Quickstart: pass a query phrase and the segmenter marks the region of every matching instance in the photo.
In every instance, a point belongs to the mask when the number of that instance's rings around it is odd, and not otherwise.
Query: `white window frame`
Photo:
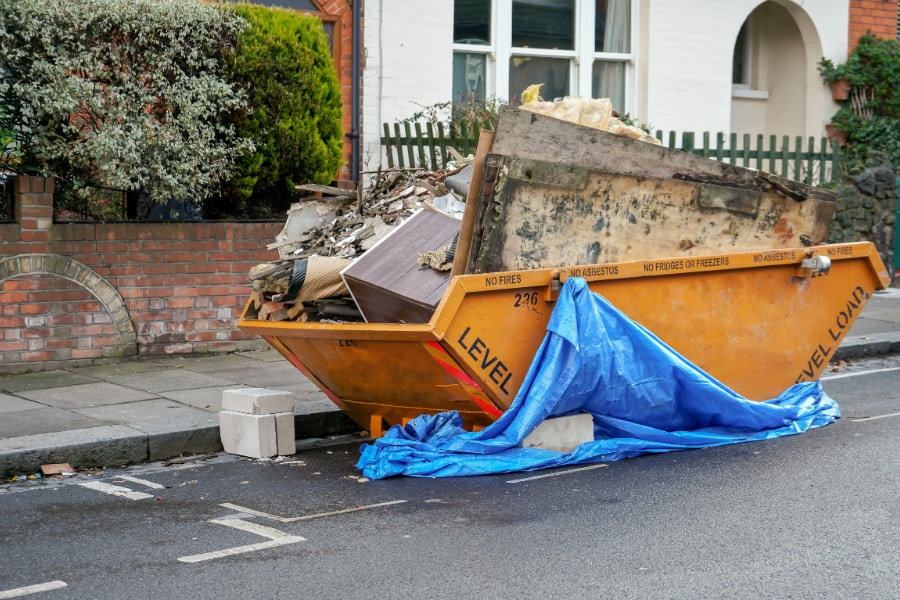
[[[514,56],[569,59],[570,70],[569,75],[571,96],[590,96],[592,92],[592,76],[593,60],[624,61],[626,68],[625,87],[624,91],[626,112],[635,113],[635,66],[638,62],[637,50],[640,45],[637,37],[639,18],[639,0],[631,0],[630,31],[631,53],[612,53],[594,52],[595,2],[591,0],[575,0],[574,50],[562,50],[512,47],[512,14],[513,0],[491,0],[491,45],[453,44],[453,52],[480,54],[486,55],[485,92],[487,98],[498,98],[509,101],[510,61]]]
[[[748,100],[766,100],[769,96],[768,90],[762,89],[758,86],[758,66],[756,62],[759,43],[756,19],[751,19],[752,13],[745,19],[746,31],[744,48],[742,49],[744,66],[744,81],[738,83],[732,82],[732,97]]]

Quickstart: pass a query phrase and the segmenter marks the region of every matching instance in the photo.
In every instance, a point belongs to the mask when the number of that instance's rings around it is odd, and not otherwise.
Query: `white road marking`
[[[67,584],[63,581],[57,580],[39,584],[17,588],[4,591],[0,591],[0,599],[4,599],[15,598],[32,594],[60,589],[67,587]]]
[[[828,376],[820,377],[820,381],[827,381],[851,377],[897,371],[900,370],[900,367],[893,367],[891,368],[876,369],[844,373]]]
[[[844,373],[819,378],[823,381],[832,380],[865,375],[871,375],[889,372],[900,371],[900,367],[890,367],[892,368],[887,368],[867,370]],[[900,417],[900,412],[868,417],[862,417],[849,419],[853,422],[863,422],[885,418]]]
[[[853,422],[860,422],[880,419],[885,418],[900,417],[900,411],[895,413],[891,413],[882,415],[878,415],[870,417],[866,417],[854,418],[850,420]]]
[[[359,506],[351,508],[315,514],[296,517],[283,517],[229,503],[220,504],[220,506],[241,512],[266,518],[283,523],[288,523],[317,518],[349,513],[386,506],[394,505],[407,502],[406,500],[396,500],[376,504]]]
[[[98,481],[79,483],[80,486],[116,496],[126,498],[132,500],[139,500],[153,497],[152,495],[141,492],[137,492],[125,487],[118,486]]]
[[[193,563],[281,546],[305,541],[304,537],[291,535],[269,527],[233,518],[212,519],[211,522],[269,538],[270,541],[235,547],[217,551],[177,558],[179,562]]]
[[[152,489],[165,489],[165,486],[154,482],[143,479],[138,478],[129,476],[119,476],[118,479],[120,479],[143,485]]]
[[[598,464],[585,467],[561,471],[518,479],[508,480],[507,483],[517,483],[558,476],[589,470],[606,467],[609,465],[605,464]]]

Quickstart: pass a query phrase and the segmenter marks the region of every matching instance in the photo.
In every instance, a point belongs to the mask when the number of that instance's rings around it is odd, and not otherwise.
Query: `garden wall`
[[[844,183],[837,188],[836,211],[829,233],[829,242],[834,243],[870,241],[875,244],[891,278],[894,279],[894,253],[896,242],[896,219],[898,208],[898,199],[897,176],[890,162],[874,156],[868,165],[854,169],[846,175]]]
[[[17,177],[14,182],[15,223],[0,223],[0,374],[54,369],[114,361],[127,357],[236,351],[266,347],[258,337],[243,334],[234,326],[250,293],[248,270],[256,264],[277,258],[277,252],[265,249],[285,224],[281,221],[258,222],[94,223],[53,223],[53,180],[36,177]]]

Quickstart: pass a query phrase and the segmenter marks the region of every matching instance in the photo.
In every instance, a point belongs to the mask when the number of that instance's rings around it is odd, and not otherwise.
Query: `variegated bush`
[[[233,116],[250,111],[245,92],[230,82],[225,72],[225,56],[233,50],[246,22],[237,15],[200,0],[0,0],[0,100],[6,107],[4,128],[18,131],[26,155],[43,170],[72,184],[77,191],[93,186],[142,191],[158,202],[190,196],[196,199],[208,198],[231,173],[236,160],[252,149],[252,142],[237,135]]]

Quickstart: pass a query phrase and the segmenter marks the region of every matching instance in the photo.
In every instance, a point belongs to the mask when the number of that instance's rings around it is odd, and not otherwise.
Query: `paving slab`
[[[265,364],[207,373],[212,376],[218,376],[253,387],[280,388],[284,385],[296,383],[307,379],[292,365],[285,360],[283,364]]]
[[[240,389],[246,387],[245,385],[233,385],[228,387],[218,387],[202,388],[186,390],[179,390],[161,393],[160,396],[197,408],[214,412],[218,412],[222,410],[222,397],[224,391],[230,389]]]
[[[41,389],[55,387],[66,387],[85,383],[96,382],[97,378],[67,371],[46,371],[44,372],[23,374],[19,375],[0,376],[0,390],[8,392],[17,392],[35,389]]]
[[[327,401],[332,407],[336,407],[326,394],[308,380],[305,380],[299,383],[278,386],[278,389],[291,392],[299,402],[316,401]]]
[[[166,367],[155,362],[137,361],[126,361],[126,362],[78,368],[78,373],[88,375],[100,379],[104,379],[111,376],[138,373],[143,373],[162,370]]]
[[[86,415],[82,415],[58,408],[45,406],[41,408],[20,411],[3,413],[3,417],[0,421],[0,439],[48,433],[56,431],[63,431],[81,429],[104,425],[105,424]]]
[[[896,322],[889,313],[888,309],[885,309],[884,314],[880,317],[877,310],[867,314],[867,319],[860,319],[856,322],[851,330],[851,337],[866,336],[874,334],[893,332],[900,333],[900,322]]]
[[[254,366],[261,366],[260,361],[247,357],[242,354],[230,354],[226,355],[216,355],[188,358],[174,358],[163,360],[159,360],[154,363],[159,367],[164,368],[176,368],[181,367],[196,372],[206,373],[210,371],[222,371],[233,369],[245,368]]]
[[[312,399],[301,401],[296,403],[293,411],[295,415],[308,415],[318,413],[325,413],[334,411],[343,412],[329,399],[323,395],[321,399]]]
[[[158,364],[170,368],[174,365],[182,364],[189,368],[193,369],[192,365],[197,361],[207,362],[210,361],[220,361],[228,357],[238,358],[242,361],[250,361],[262,363],[267,363],[280,362],[285,360],[278,352],[271,348],[259,350],[251,350],[228,354],[189,354],[169,356],[161,356],[150,358],[145,358],[146,362]]]
[[[165,370],[156,372],[140,373],[113,376],[108,378],[110,382],[136,389],[157,394],[170,391],[220,386],[225,387],[241,382],[230,379],[225,379],[180,369],[178,370]]]
[[[72,411],[107,424],[127,424],[131,426],[137,423],[144,423],[152,420],[178,418],[184,419],[188,422],[194,419],[205,419],[210,413],[193,407],[187,406],[169,399],[154,399],[122,404],[117,404],[79,409]]]
[[[0,393],[0,414],[41,408],[45,408],[46,405],[36,402],[11,395]],[[11,419],[13,417],[4,417],[7,419]]]
[[[66,409],[80,409],[98,406],[133,402],[157,397],[153,394],[108,382],[85,383],[64,388],[52,388],[17,392],[19,396],[50,406]]]
[[[246,357],[265,362],[280,362],[286,359],[277,352],[277,351],[271,348],[261,350],[251,351],[241,353]]]

